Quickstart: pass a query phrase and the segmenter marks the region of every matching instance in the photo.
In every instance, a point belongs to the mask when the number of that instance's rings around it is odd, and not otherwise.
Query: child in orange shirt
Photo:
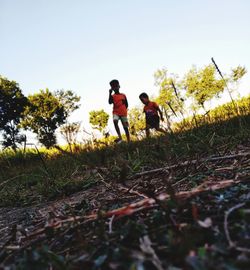
[[[116,131],[118,135],[118,139],[115,141],[118,143],[122,142],[122,139],[118,123],[119,120],[121,120],[126,136],[128,143],[130,140],[130,135],[128,127],[128,121],[127,114],[128,102],[125,94],[120,93],[119,91],[120,87],[119,82],[118,80],[112,80],[110,83],[111,88],[109,91],[109,101],[108,99],[109,104],[113,104],[113,120]],[[113,96],[112,94],[113,90],[114,92]]]
[[[167,133],[164,129],[160,128],[160,119],[163,121],[164,121],[163,115],[157,103],[155,102],[150,101],[148,95],[145,93],[141,93],[139,97],[143,104],[145,105],[143,111],[145,113],[146,119],[146,137],[148,138],[150,134],[150,129],[154,128],[155,129],[166,134]]]

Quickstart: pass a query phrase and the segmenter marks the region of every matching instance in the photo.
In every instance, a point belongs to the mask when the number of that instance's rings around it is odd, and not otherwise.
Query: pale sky
[[[213,56],[223,73],[229,72],[231,68],[240,64],[246,67],[249,72],[242,82],[241,91],[242,95],[250,93],[250,59],[249,55],[250,41],[250,0],[174,0],[34,0],[0,0],[0,35],[1,39],[0,60],[0,74],[10,79],[18,82],[25,95],[37,92],[41,89],[48,88],[53,91],[59,89],[70,89],[81,96],[81,109],[74,113],[71,120],[82,121],[84,127],[88,127],[88,111],[95,109],[103,109],[111,114],[113,108],[107,103],[109,86],[109,81],[116,78],[120,81],[121,91],[126,94],[131,108],[139,104],[138,95],[143,91],[156,95],[158,90],[154,85],[154,73],[157,69],[165,67],[171,72],[183,75],[195,64],[199,67],[209,64]],[[112,127],[111,118],[108,126]]]

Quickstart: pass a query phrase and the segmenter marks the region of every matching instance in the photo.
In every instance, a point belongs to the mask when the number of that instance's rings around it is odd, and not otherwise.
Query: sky
[[[194,65],[201,67],[211,63],[212,56],[224,73],[230,72],[231,68],[241,65],[246,67],[249,72],[243,79],[240,90],[242,95],[250,93],[250,59],[249,55],[250,41],[250,1],[244,0],[133,0],[0,0],[0,75],[17,82],[25,95],[29,95],[37,92],[41,89],[48,88],[52,91],[60,89],[69,89],[81,96],[81,108],[72,115],[72,121],[81,121],[83,126],[89,130],[88,117],[89,111],[103,109],[111,115],[112,108],[107,101],[110,80],[116,79],[120,80],[121,91],[127,95],[130,108],[140,104],[138,96],[141,92],[146,92],[152,95],[157,95],[158,90],[154,84],[154,74],[157,69],[167,68],[170,73],[176,73],[181,77]],[[112,129],[111,117],[108,125]]]

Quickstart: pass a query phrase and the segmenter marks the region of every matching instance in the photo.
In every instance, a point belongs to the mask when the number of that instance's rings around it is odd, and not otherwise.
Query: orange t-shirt
[[[153,116],[154,115],[158,115],[158,110],[159,108],[156,102],[152,102],[150,100],[148,104],[144,106],[144,112],[145,112],[147,117]]]
[[[124,94],[120,93],[118,94],[114,94],[112,95],[113,99],[113,114],[120,116],[127,116],[127,109],[125,104],[126,98],[126,96]]]

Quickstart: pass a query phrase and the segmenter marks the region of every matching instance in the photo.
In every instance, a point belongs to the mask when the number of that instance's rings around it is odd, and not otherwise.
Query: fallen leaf
[[[207,217],[209,218],[207,218],[203,221],[199,220],[197,221],[200,226],[204,228],[208,228],[212,226],[212,222],[211,218]]]

